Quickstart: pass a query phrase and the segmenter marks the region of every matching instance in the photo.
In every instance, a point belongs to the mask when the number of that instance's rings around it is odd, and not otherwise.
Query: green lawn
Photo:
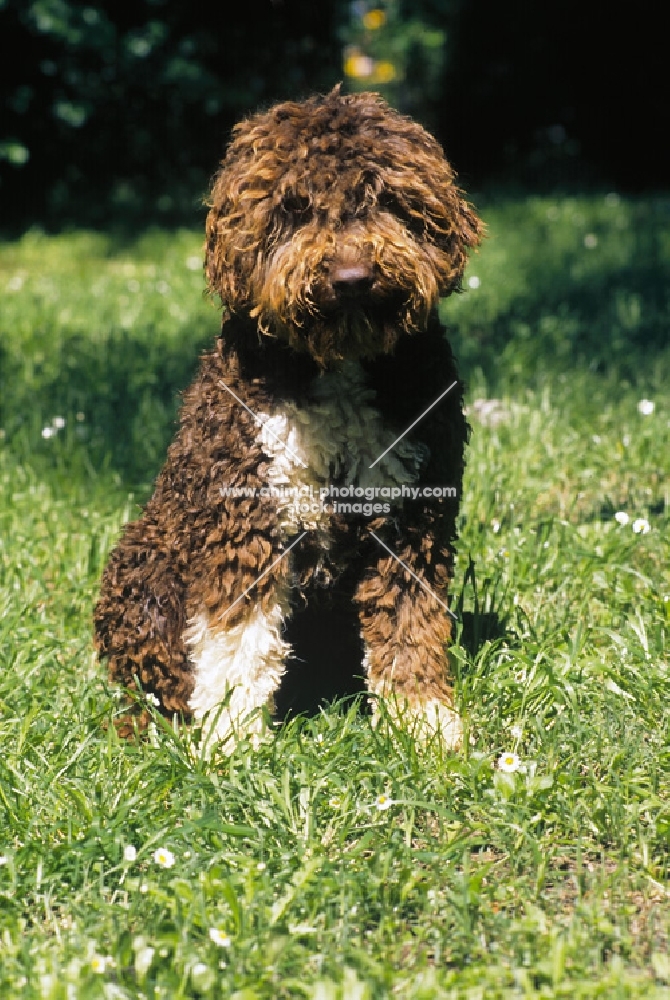
[[[160,723],[145,743],[120,743],[111,724],[119,699],[92,653],[91,611],[105,559],[122,524],[146,497],[171,435],[178,390],[188,383],[199,352],[217,333],[218,313],[203,294],[198,233],[155,233],[126,244],[89,233],[50,238],[34,232],[0,251],[0,997],[61,998],[342,998],[670,998],[670,655],[670,385],[669,324],[670,203],[661,199],[629,201],[611,196],[482,203],[491,236],[469,267],[466,293],[444,304],[466,380],[473,433],[469,452],[454,598],[464,629],[454,653],[458,698],[469,738],[458,756],[417,744],[388,720],[375,730],[356,706],[340,705],[282,727],[256,751],[243,740],[231,757],[199,758],[197,734]]]

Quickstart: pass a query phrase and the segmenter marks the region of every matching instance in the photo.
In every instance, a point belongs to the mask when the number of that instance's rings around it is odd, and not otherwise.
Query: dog
[[[439,733],[455,749],[462,738],[446,651],[453,624],[447,601],[468,430],[455,363],[437,312],[438,299],[459,289],[469,252],[482,240],[483,224],[459,187],[439,144],[425,129],[371,93],[345,95],[337,88],[326,95],[277,105],[238,124],[212,185],[206,228],[205,265],[209,288],[223,303],[221,335],[183,397],[178,431],[141,518],[128,524],[104,571],[95,617],[95,643],[115,682],[142,691],[166,715],[208,721],[208,735],[228,749],[237,730],[261,732],[263,705],[271,708],[284,676],[297,662],[306,677],[348,659],[376,705],[381,698],[401,721]],[[294,649],[293,625],[311,662]]]

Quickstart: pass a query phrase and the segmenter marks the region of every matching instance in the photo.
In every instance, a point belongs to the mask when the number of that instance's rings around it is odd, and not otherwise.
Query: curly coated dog
[[[454,708],[446,647],[452,630],[447,595],[468,430],[454,360],[436,311],[439,298],[459,288],[469,249],[479,244],[483,225],[465,199],[439,145],[420,125],[392,110],[377,94],[342,95],[338,88],[323,97],[280,104],[239,124],[213,183],[206,232],[206,271],[210,288],[224,303],[223,325],[216,348],[202,357],[199,374],[184,395],[179,429],[142,518],[128,525],[105,570],[95,616],[97,651],[108,660],[112,679],[131,689],[138,685],[165,714],[203,719],[210,737],[230,746],[236,728],[259,732],[263,705],[272,708],[285,671],[309,678],[346,667],[363,678],[374,703],[382,696],[397,717],[442,733],[449,746],[459,745],[461,726]]]

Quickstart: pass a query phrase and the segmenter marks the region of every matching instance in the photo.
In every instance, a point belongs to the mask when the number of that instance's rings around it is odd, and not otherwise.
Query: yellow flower
[[[363,21],[364,27],[368,30],[377,30],[384,26],[386,22],[386,14],[384,10],[376,8],[369,11],[363,15]]]
[[[380,84],[385,84],[393,81],[396,77],[396,70],[394,64],[388,61],[379,61],[374,65],[373,80],[374,82]]]
[[[356,78],[367,78],[372,76],[375,66],[374,61],[359,50],[351,50],[344,62],[344,71],[345,75]]]

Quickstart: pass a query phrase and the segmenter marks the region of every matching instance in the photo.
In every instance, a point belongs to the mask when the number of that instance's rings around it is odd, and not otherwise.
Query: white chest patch
[[[257,438],[261,448],[272,460],[268,473],[268,485],[279,500],[279,517],[287,533],[324,526],[328,516],[312,509],[306,500],[318,500],[319,489],[334,482],[346,486],[396,486],[415,482],[427,453],[425,446],[401,440],[380,461],[376,461],[394,440],[394,434],[384,426],[381,415],[373,405],[375,393],[364,385],[363,372],[358,364],[349,361],[339,372],[325,373],[315,381],[312,391],[313,402],[302,408],[291,402],[283,403],[271,414],[258,414],[263,423]]]

